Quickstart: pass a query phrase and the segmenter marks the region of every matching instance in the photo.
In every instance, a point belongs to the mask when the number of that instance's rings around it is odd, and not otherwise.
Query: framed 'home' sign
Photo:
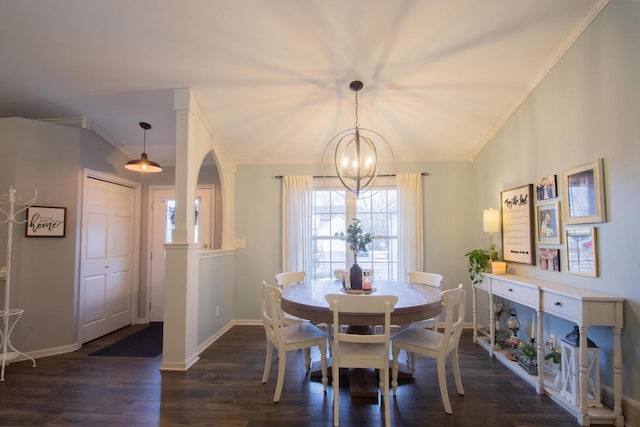
[[[30,206],[27,210],[26,228],[25,237],[65,237],[66,213],[66,207]]]

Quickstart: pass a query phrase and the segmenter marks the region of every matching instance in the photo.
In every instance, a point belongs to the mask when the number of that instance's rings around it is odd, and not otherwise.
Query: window
[[[312,259],[311,272],[312,280],[328,279],[334,277],[333,270],[348,268],[354,263],[353,256],[346,243],[335,236],[336,232],[344,231],[354,218],[359,218],[365,231],[371,232],[375,236],[366,253],[358,254],[357,261],[362,268],[373,269],[375,277],[386,279],[397,280],[397,246],[398,242],[397,193],[395,186],[387,185],[361,192],[361,197],[357,200],[354,194],[346,191],[339,187],[314,188],[312,200]]]

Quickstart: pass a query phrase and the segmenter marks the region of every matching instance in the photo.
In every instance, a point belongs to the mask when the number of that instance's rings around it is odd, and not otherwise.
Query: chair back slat
[[[264,280],[260,288],[260,293],[261,295],[260,302],[263,324],[267,337],[271,339],[276,344],[281,342],[282,338],[280,332],[283,320],[280,305],[281,295],[281,291],[278,287],[268,284]]]
[[[325,297],[333,314],[334,351],[339,352],[339,342],[372,343],[389,343],[390,319],[390,315],[393,311],[398,300],[398,296],[388,295],[356,295],[330,294]],[[346,324],[341,319],[341,314],[349,315],[358,314],[384,314],[383,334],[368,334],[350,333],[344,332],[340,326]]]
[[[427,285],[438,288],[440,288],[443,277],[442,275],[434,273],[413,271],[408,273],[408,279],[407,279],[409,283],[417,283]]]
[[[448,353],[453,347],[457,346],[459,341],[464,324],[464,320],[466,301],[466,293],[461,283],[457,288],[443,291],[441,295],[445,313],[445,318],[443,336],[443,342],[439,350]]]
[[[303,271],[295,271],[291,272],[282,272],[275,275],[275,279],[278,286],[282,288],[288,286],[292,284],[301,283],[305,281],[306,273]]]

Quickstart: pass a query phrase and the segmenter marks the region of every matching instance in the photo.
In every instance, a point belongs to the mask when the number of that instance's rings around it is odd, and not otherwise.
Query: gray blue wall
[[[483,237],[480,212],[483,208],[499,206],[499,192],[553,174],[557,174],[560,184],[562,171],[604,157],[606,203],[608,219],[606,223],[592,224],[598,227],[599,278],[572,275],[566,272],[564,247],[560,245],[562,262],[560,273],[547,272],[535,267],[519,265],[515,267],[519,274],[625,297],[624,329],[622,334],[624,394],[640,402],[640,288],[638,284],[640,273],[640,258],[637,251],[640,240],[640,95],[640,2],[611,1],[479,155],[474,164],[471,185],[478,196],[473,205],[474,237],[476,247],[482,245]],[[605,328],[595,328],[588,335],[602,348],[603,384],[612,385],[610,373],[612,369],[610,331]],[[557,336],[563,336],[571,330],[571,325],[548,318],[544,328],[554,328]]]

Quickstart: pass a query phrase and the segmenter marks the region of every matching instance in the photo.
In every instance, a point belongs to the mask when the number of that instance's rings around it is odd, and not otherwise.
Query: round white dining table
[[[421,284],[379,279],[375,279],[372,285],[374,292],[356,295],[365,299],[368,295],[394,295],[398,297],[398,301],[391,315],[391,324],[408,324],[438,316],[442,311],[441,293],[439,289]],[[344,292],[341,281],[337,280],[319,280],[286,286],[282,290],[281,307],[285,312],[316,323],[333,323],[333,315],[325,298],[327,294]],[[345,324],[356,326],[378,325],[384,323],[384,315],[358,314],[344,314],[342,318]]]

